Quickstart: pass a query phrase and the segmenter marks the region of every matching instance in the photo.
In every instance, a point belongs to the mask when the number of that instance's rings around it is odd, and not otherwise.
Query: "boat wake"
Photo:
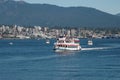
[[[89,50],[105,50],[108,49],[106,50],[111,49],[115,49],[120,48],[120,45],[116,45],[116,44],[113,45],[114,44],[110,45],[106,47],[98,47],[86,48],[84,48],[80,49],[84,51]]]
[[[95,48],[82,48],[81,50],[85,51],[88,50],[99,50],[110,49],[110,47],[99,47]]]

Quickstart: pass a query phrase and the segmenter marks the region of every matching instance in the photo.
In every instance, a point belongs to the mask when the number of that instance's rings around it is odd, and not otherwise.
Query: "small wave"
[[[31,58],[23,57],[13,57],[8,59],[4,59],[1,61],[26,61],[39,60],[43,60],[55,58],[60,57],[59,55],[50,55],[52,56],[48,56],[36,57]]]
[[[103,55],[98,57],[104,57],[102,58],[107,57],[118,57],[118,55]]]
[[[60,57],[59,55],[52,55],[50,56],[45,56],[32,58],[28,59],[29,60],[39,60],[50,59]]]

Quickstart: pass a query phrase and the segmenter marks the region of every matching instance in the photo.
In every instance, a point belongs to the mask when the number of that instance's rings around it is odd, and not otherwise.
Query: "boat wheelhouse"
[[[88,45],[93,45],[93,41],[92,40],[88,40]]]

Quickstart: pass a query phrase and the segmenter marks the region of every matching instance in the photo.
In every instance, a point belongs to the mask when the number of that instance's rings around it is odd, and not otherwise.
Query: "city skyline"
[[[115,14],[120,13],[120,4],[119,6],[120,0],[115,0],[117,1],[111,0],[76,0],[72,1],[72,0],[71,1],[67,0],[22,0],[28,2],[28,3],[43,4],[49,4],[65,7],[71,7],[75,6],[75,7],[79,6],[88,7],[96,8],[97,9],[111,14]]]

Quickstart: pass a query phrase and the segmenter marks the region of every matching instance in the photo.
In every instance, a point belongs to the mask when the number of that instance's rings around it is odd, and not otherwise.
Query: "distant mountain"
[[[117,13],[119,14],[115,14],[118,16],[120,16],[120,13]]]
[[[0,0],[0,24],[4,24],[11,25],[15,24],[18,25],[32,25],[49,26],[72,26],[80,27],[78,26],[89,27],[116,27],[120,26],[120,17],[103,12],[93,8],[83,7],[61,7],[53,5],[45,4],[30,4],[23,1],[5,0]]]

